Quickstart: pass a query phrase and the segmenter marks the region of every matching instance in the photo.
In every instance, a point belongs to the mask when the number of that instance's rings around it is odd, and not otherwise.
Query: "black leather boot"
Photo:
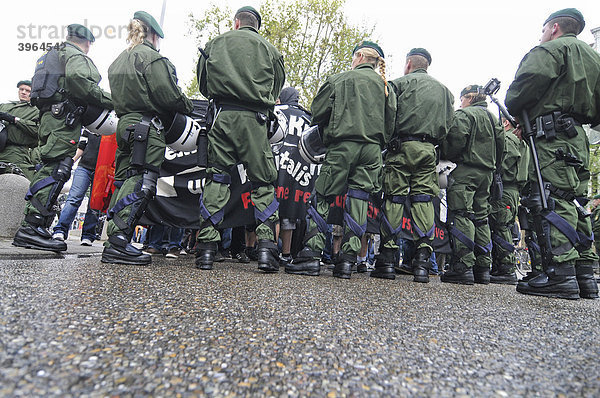
[[[478,284],[482,284],[486,285],[490,283],[490,268],[488,267],[480,267],[476,265],[473,268],[473,272],[474,282]]]
[[[426,247],[422,247],[416,251],[415,255],[412,261],[412,268],[414,277],[413,280],[414,282],[427,283],[429,282],[429,272],[431,268],[431,263],[428,259],[431,257],[431,253],[430,249]]]
[[[382,248],[380,254],[376,258],[375,268],[370,274],[371,277],[393,280],[395,279],[395,275],[396,273],[394,268],[395,262],[395,254],[396,250],[387,248]]]
[[[209,270],[213,269],[213,265],[217,250],[218,250],[218,244],[215,242],[198,242],[196,246],[196,251],[195,260],[196,268],[203,270]]]
[[[590,264],[583,265],[576,265],[576,277],[580,292],[580,298],[594,299],[598,298],[598,286],[596,281],[594,277],[593,266]]]
[[[21,226],[16,233],[12,243],[14,246],[40,250],[59,252],[66,251],[67,249],[67,244],[63,241],[52,239],[52,236],[47,229],[40,226],[36,226],[29,224],[25,226]]]
[[[575,268],[572,263],[562,263],[558,264],[550,264],[545,271],[525,283],[519,283],[516,290],[521,293],[531,295],[569,299],[579,299],[579,289],[576,277]]]
[[[354,256],[343,253],[340,251],[338,254],[337,259],[333,271],[333,276],[338,278],[345,279],[350,279],[351,277],[352,269],[355,262],[356,256]]]
[[[286,263],[285,268],[285,272],[287,273],[300,275],[317,276],[320,274],[320,253],[305,247],[298,253],[297,257],[293,259],[291,263]]]
[[[470,285],[474,285],[474,279],[473,272],[472,268],[468,268],[463,262],[458,262],[450,265],[449,270],[443,273],[440,278],[442,282],[449,283]]]
[[[490,283],[497,284],[502,284],[517,285],[517,280],[516,273],[510,270],[509,266],[501,264],[493,268],[495,269],[490,273]]]
[[[152,256],[144,253],[129,243],[129,239],[122,234],[120,234],[109,237],[108,244],[104,248],[100,262],[133,265],[139,265],[144,266],[152,264]]]
[[[268,240],[263,239],[258,242],[257,254],[258,258],[258,269],[263,271],[267,273],[274,273],[279,271],[279,251],[276,243]]]

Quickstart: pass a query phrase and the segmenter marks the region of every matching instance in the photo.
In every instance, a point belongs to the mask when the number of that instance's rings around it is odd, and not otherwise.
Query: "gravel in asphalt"
[[[325,268],[320,277],[304,277],[280,273],[265,275],[256,269],[256,264],[216,263],[212,272],[194,269],[192,255],[173,260],[155,256],[149,268],[100,263],[100,245],[94,251],[56,256],[0,258],[0,396],[142,396],[331,396],[547,396],[600,397],[600,301],[550,299],[517,294],[513,285],[464,286],[443,284],[434,276],[429,284],[413,284],[411,276],[401,276],[392,282],[371,278],[366,274],[354,274],[351,280],[338,280]]]

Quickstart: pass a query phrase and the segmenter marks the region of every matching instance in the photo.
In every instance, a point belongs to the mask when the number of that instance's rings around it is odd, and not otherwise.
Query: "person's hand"
[[[517,124],[517,126],[513,131],[514,134],[521,140],[523,139],[522,134],[522,129],[520,125],[521,124]]]
[[[15,123],[17,118],[14,116],[6,112],[0,112],[0,120],[3,120],[13,124]]]

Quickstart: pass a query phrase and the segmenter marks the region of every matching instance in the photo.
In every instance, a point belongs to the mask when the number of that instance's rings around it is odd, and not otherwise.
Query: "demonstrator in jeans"
[[[53,231],[53,239],[64,241],[68,237],[68,233],[88,189],[92,186],[95,170],[101,139],[102,138],[83,128],[74,161],[79,160],[79,165],[74,171],[72,184],[65,204],[60,214],[59,220]],[[96,237],[96,227],[98,223],[98,212],[88,207],[82,229],[81,240],[81,245],[86,246],[91,246]]]

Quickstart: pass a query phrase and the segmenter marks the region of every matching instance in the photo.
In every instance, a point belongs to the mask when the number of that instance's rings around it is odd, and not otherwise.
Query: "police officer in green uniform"
[[[105,262],[138,265],[147,265],[151,263],[151,256],[142,252],[130,244],[135,227],[150,201],[154,198],[159,170],[164,158],[166,144],[161,125],[170,123],[175,113],[190,113],[194,106],[177,85],[177,78],[175,68],[168,59],[157,51],[160,39],[164,37],[162,29],[151,15],[143,11],[137,11],[128,26],[128,37],[129,47],[121,53],[109,67],[108,76],[116,112],[119,119],[117,130],[117,143],[115,179],[119,190],[113,198],[109,212],[110,219],[107,226],[108,241],[105,245],[101,261]]]
[[[591,219],[592,229],[594,236],[594,246],[596,254],[600,253],[600,194],[592,196],[592,212]]]
[[[549,209],[539,212],[541,202],[535,177],[532,172],[532,194],[529,202],[532,211],[538,214],[544,228],[549,228],[550,232],[547,241],[538,243],[544,250],[543,273],[517,285],[517,291],[527,294],[573,299],[598,297],[598,288],[593,276],[592,262],[597,258],[591,250],[591,227],[589,218],[578,212],[577,197],[582,196],[586,190],[589,177],[589,152],[587,136],[581,124],[600,124],[600,55],[587,44],[575,38],[585,27],[584,17],[577,9],[569,8],[552,13],[544,22],[539,46],[533,48],[521,61],[514,80],[507,91],[506,102],[508,109],[513,115],[522,116],[525,110],[533,128],[538,158]]]
[[[81,130],[81,115],[89,104],[112,110],[111,96],[98,86],[101,77],[96,67],[87,54],[95,38],[85,26],[78,24],[72,24],[67,27],[67,36],[65,42],[47,52],[37,61],[36,68],[32,83],[31,102],[40,109],[39,144],[39,155],[41,159],[41,167],[36,171],[26,197],[25,216],[23,224],[14,237],[13,245],[49,251],[64,251],[68,248],[65,242],[53,240],[48,229],[56,214],[56,201],[64,184],[70,177],[73,160]]]
[[[493,173],[496,167],[497,159],[504,153],[504,134],[496,119],[487,109],[486,96],[482,91],[482,86],[470,85],[461,91],[461,109],[457,110],[447,138],[442,147],[442,157],[455,162],[457,166],[450,175],[451,181],[447,193],[452,252],[449,270],[440,277],[442,282],[465,284],[482,283],[489,284],[492,246],[488,219],[490,212],[489,199]]]
[[[512,234],[511,230],[515,222],[520,201],[520,193],[528,180],[529,150],[526,144],[515,135],[512,126],[508,120],[501,118],[505,132],[505,143],[501,171],[503,186],[502,199],[491,201],[490,225],[493,245],[492,252],[492,270],[490,276],[490,283],[511,284],[517,284],[515,269],[515,263],[514,246],[512,242]]]
[[[38,147],[38,132],[39,110],[30,103],[31,80],[22,80],[17,83],[19,100],[5,104],[0,104],[0,123],[5,125],[4,130],[0,124],[0,162],[15,164],[23,173],[25,177],[31,181],[34,174],[34,164],[31,158],[31,149]],[[9,167],[0,168],[0,174],[10,171]]]
[[[200,91],[205,96],[213,101],[214,122],[208,134],[208,175],[201,199],[201,218],[202,228],[198,237],[199,242],[196,263],[198,269],[211,270],[220,236],[216,227],[223,219],[223,208],[230,198],[231,168],[240,162],[246,167],[248,178],[252,184],[251,199],[255,206],[256,230],[258,241],[258,269],[267,272],[277,272],[279,268],[278,251],[276,243],[275,225],[278,221],[278,203],[275,197],[274,185],[277,175],[273,154],[267,138],[268,121],[285,80],[285,74],[283,58],[279,51],[258,33],[261,23],[261,16],[254,8],[247,6],[239,9],[234,16],[234,29],[211,40],[202,51],[197,67],[197,75]]]
[[[394,135],[388,147],[385,163],[383,184],[385,196],[381,226],[381,249],[371,277],[394,279],[394,256],[398,249],[396,242],[406,208],[410,209],[412,220],[412,229],[416,250],[411,269],[417,282],[428,283],[434,228],[434,210],[432,199],[439,194],[438,177],[436,171],[437,156],[435,146],[445,139],[454,115],[454,97],[446,87],[428,74],[427,69],[431,62],[431,56],[425,48],[414,48],[407,54],[404,72],[404,76],[391,82],[397,98],[398,110],[396,116]]]
[[[316,200],[309,205],[308,213],[311,217],[305,239],[305,246],[291,264],[286,267],[286,272],[309,275],[318,275],[321,252],[325,244],[325,235],[330,205],[337,195],[347,194],[344,212],[344,235],[340,252],[333,270],[334,277],[348,279],[361,247],[361,238],[366,232],[369,195],[380,192],[382,175],[382,151],[393,134],[396,112],[396,96],[385,78],[385,68],[384,53],[378,44],[371,41],[362,41],[354,49],[352,59],[352,70],[330,76],[320,88],[312,104],[312,125],[318,126],[327,149],[325,159],[315,184]],[[381,76],[374,70],[378,65]]]

